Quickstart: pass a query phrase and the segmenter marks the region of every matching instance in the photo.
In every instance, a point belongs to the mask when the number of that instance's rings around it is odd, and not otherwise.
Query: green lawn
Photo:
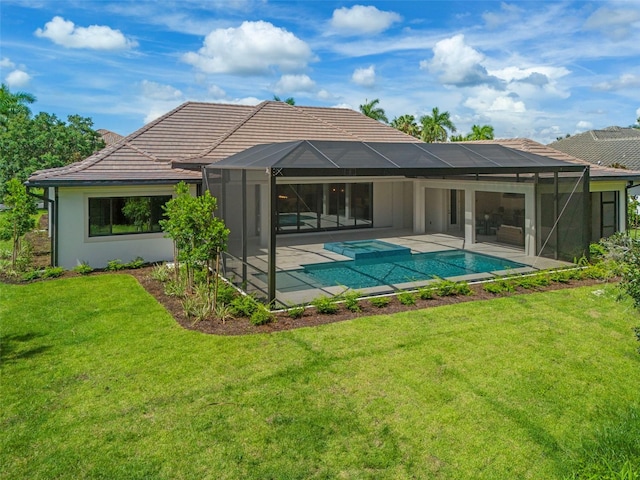
[[[272,334],[241,337],[214,337],[182,329],[130,276],[106,275],[43,282],[17,286],[0,284],[0,313],[2,348],[0,411],[0,478],[25,479],[76,478],[133,479],[285,479],[292,478],[397,479],[410,478],[469,479],[570,479],[577,471],[592,472],[609,462],[614,470],[640,464],[640,356],[632,328],[640,324],[640,316],[628,302],[616,302],[614,286],[598,286],[527,295],[357,320]]]

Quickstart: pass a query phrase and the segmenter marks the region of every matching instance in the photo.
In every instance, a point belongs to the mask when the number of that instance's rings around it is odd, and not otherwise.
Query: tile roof
[[[548,146],[592,163],[610,166],[617,164],[622,165],[629,169],[640,170],[640,129],[616,127],[610,127],[600,130],[592,130],[553,142]]]
[[[109,130],[103,129],[99,129],[95,131],[100,135],[107,146],[114,144],[125,138],[121,135],[116,133]]]
[[[255,145],[304,139],[313,140],[341,140],[415,142],[414,138],[350,109],[293,106],[282,102],[266,101],[256,106],[187,102],[112,145],[84,160],[64,167],[35,172],[29,179],[31,185],[49,185],[79,182],[97,182],[194,180],[201,178],[200,167],[218,161]]]
[[[502,139],[465,142],[463,143],[496,143],[506,147],[573,163],[586,165],[590,165],[590,176],[593,178],[609,178],[613,177],[620,178],[632,178],[637,179],[640,175],[640,165],[634,170],[608,167],[604,165],[597,165],[559,150],[552,148],[553,143],[548,146],[526,138],[516,138],[514,139]]]

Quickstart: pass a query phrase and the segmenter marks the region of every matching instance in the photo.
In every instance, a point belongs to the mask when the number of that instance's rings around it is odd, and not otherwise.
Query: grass
[[[241,337],[216,337],[182,329],[129,275],[102,275],[20,285],[0,285],[2,388],[0,392],[0,478],[218,479],[307,478],[383,479],[422,478],[491,479],[500,478],[563,479],[578,473],[597,473],[600,463],[613,462],[613,468],[640,464],[640,357],[631,327],[640,325],[640,317],[629,302],[616,302],[614,286],[589,287],[462,304],[385,316],[368,317],[312,328]]]

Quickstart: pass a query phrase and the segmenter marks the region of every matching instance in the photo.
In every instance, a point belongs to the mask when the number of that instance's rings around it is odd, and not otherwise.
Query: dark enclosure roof
[[[255,146],[211,165],[206,169],[260,169],[269,168],[278,169],[280,175],[290,175],[309,176],[323,174],[336,174],[338,170],[350,170],[346,175],[382,175],[407,174],[414,175],[522,173],[583,171],[586,166],[572,164],[558,160],[493,144],[360,142],[352,141],[317,141],[304,140]]]

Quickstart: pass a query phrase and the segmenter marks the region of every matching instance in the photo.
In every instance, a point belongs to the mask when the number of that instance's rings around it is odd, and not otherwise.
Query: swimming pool
[[[411,255],[411,249],[406,247],[378,240],[359,240],[355,241],[333,242],[324,244],[323,249],[349,257],[353,259],[378,258],[402,255]]]
[[[412,282],[429,280],[435,277],[445,278],[478,273],[484,273],[519,268],[526,265],[500,258],[472,252],[457,250],[444,251],[380,258],[369,258],[353,260],[303,265],[302,269],[297,272],[301,280],[305,279],[309,285],[324,286],[342,285],[350,288],[357,289]]]

